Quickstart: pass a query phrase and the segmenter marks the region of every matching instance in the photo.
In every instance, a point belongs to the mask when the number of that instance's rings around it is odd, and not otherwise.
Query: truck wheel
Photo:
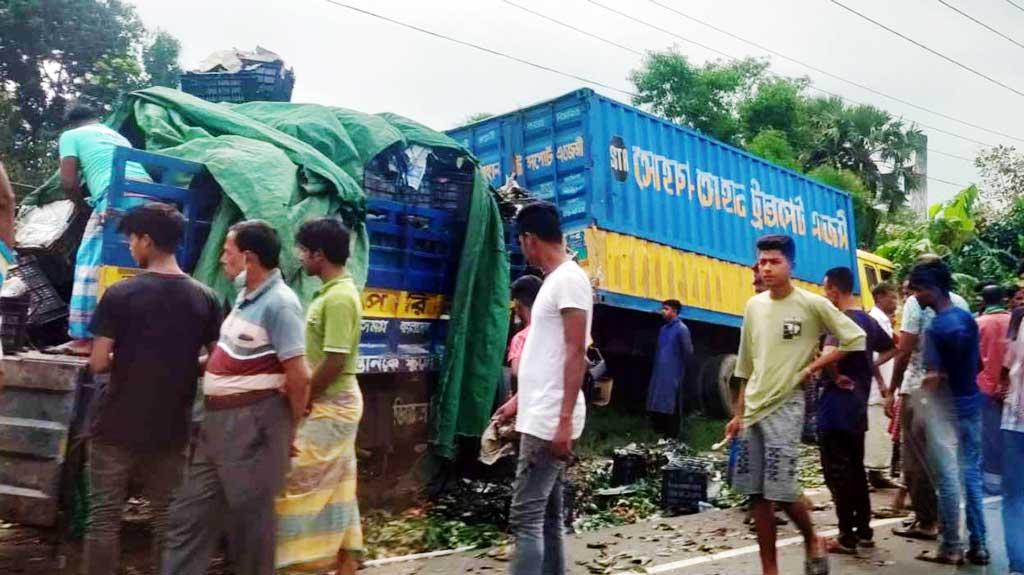
[[[732,382],[737,359],[736,354],[721,354],[710,357],[702,364],[699,377],[699,383],[702,412],[707,416],[722,419],[731,417],[734,394]]]

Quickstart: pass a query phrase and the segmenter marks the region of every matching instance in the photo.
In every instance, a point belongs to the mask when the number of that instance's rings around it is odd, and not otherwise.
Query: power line
[[[635,93],[612,86],[608,84],[588,79],[576,74],[556,69],[496,50],[445,35],[354,6],[334,0],[323,0],[327,3],[359,13],[428,35],[506,59],[530,66],[535,68],[579,81],[625,94],[631,97],[637,97]]]
[[[648,2],[687,19],[783,59],[832,78],[864,90],[925,112],[959,123],[963,125],[999,136],[1023,142],[1024,139],[978,125],[914,103],[909,101],[886,93],[856,81],[848,79],[797,59],[719,27],[656,0],[647,0]]]
[[[611,40],[555,19],[549,16],[508,0],[503,0],[505,3],[550,22],[567,28],[594,39],[621,49],[636,55],[643,56],[643,52],[618,43]]]
[[[926,149],[930,152],[950,157],[973,163],[974,159],[959,155],[931,148]]]
[[[738,58],[727,53],[712,47],[682,36],[671,31],[640,19],[594,0],[587,0],[588,2],[605,10],[611,12],[634,22],[677,38],[681,40],[722,56],[731,60],[738,60]]]
[[[739,61],[737,57],[731,55],[684,37],[674,32],[629,15],[594,0],[586,0],[590,3],[603,9],[626,18],[647,27],[667,34],[686,42],[691,43],[719,54],[732,61]],[[994,147],[994,144],[979,140],[918,121],[916,123],[925,128],[970,142],[984,147]],[[847,102],[859,105],[868,105],[810,84],[809,89],[834,97]],[[769,73],[773,78],[782,78],[779,74]]]
[[[1012,0],[1006,0],[1006,2],[1010,4],[1010,5],[1023,12],[1024,12],[1024,6],[1022,6],[1016,3]]]
[[[947,7],[955,12],[999,36],[1021,48],[1024,48],[1024,45],[996,29],[981,21],[943,0],[936,0],[941,4]]]
[[[875,25],[929,52],[971,73],[1020,96],[1024,96],[1023,92],[954,59],[883,24],[844,4],[838,0],[829,0],[834,4]]]
[[[581,81],[585,83],[606,88],[635,97],[635,93],[624,90],[574,74],[539,64],[495,50],[457,39],[403,22],[378,14],[334,0],[323,0],[330,4],[347,9],[425,34],[518,62],[539,69]],[[526,10],[550,21],[587,35],[592,36],[585,31],[542,15],[531,10]],[[935,150],[929,148],[930,151],[971,162],[969,158]],[[635,53],[641,53],[631,48],[609,41],[608,42],[620,48]],[[733,56],[708,47],[709,50],[716,52],[732,60],[737,60]],[[991,145],[964,137],[962,138],[987,146]],[[842,99],[842,96],[818,89],[818,90]],[[522,9],[522,7],[506,0],[509,4]],[[928,127],[937,131],[944,132],[940,129]],[[36,188],[23,184],[18,184],[27,187]],[[669,34],[676,35],[668,31],[664,32]],[[945,132],[951,135],[957,136],[950,132]]]

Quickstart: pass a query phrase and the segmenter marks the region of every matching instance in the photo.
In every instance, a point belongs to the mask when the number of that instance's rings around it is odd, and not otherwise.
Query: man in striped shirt
[[[282,490],[289,465],[291,443],[308,401],[310,376],[305,361],[305,324],[300,301],[284,282],[278,268],[280,244],[276,231],[264,221],[246,221],[233,226],[226,239],[221,262],[228,277],[245,279],[234,308],[223,324],[218,344],[210,356],[203,385],[205,413],[187,477],[173,504],[162,569],[164,575],[201,575],[207,572],[210,556],[223,529],[229,533],[229,549],[235,572],[256,575],[273,575],[275,563],[276,531],[275,496]]]

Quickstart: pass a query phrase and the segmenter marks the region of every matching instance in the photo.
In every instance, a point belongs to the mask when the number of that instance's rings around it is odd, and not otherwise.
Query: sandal
[[[918,556],[917,554],[916,559],[926,562],[945,565],[960,566],[965,563],[963,555],[957,554],[942,554],[935,552],[927,551],[922,551]]]
[[[892,531],[894,535],[911,539],[930,541],[934,541],[938,539],[938,533],[931,533],[920,528],[919,523],[915,522],[905,529],[900,529],[894,528]]]
[[[905,517],[909,515],[909,511],[896,509],[891,507],[884,507],[873,511],[874,518],[881,519],[887,519],[901,517]]]
[[[827,538],[822,540],[822,544],[825,551],[832,554],[857,555],[856,544],[853,547],[845,543],[839,538]]]

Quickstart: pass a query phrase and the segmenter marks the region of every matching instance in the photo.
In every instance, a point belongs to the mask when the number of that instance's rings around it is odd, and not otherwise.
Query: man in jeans
[[[935,315],[934,310],[920,305],[917,299],[909,288],[904,303],[897,354],[893,371],[892,392],[886,400],[886,412],[891,416],[895,415],[895,395],[900,394],[899,422],[900,426],[902,477],[915,514],[913,522],[907,527],[893,529],[893,533],[902,537],[929,541],[938,539],[938,512],[935,487],[932,482],[927,460],[927,441],[922,410],[924,395],[921,391],[921,385],[925,372],[923,364],[923,344],[925,332]],[[951,292],[949,296],[954,306],[969,312],[969,306],[963,298]],[[928,254],[918,258],[917,263],[923,263],[937,260],[937,256]]]
[[[796,256],[794,239],[781,235],[769,235],[757,240],[758,266],[761,278],[768,290],[753,297],[746,304],[735,376],[746,381],[739,392],[733,418],[726,427],[726,437],[737,438],[737,460],[732,487],[739,493],[750,497],[756,528],[763,574],[778,575],[774,503],[788,514],[804,537],[806,558],[805,569],[809,575],[828,574],[829,566],[825,548],[815,532],[807,502],[802,496],[796,472],[804,420],[804,386],[812,375],[843,358],[848,352],[863,351],[865,347],[865,332],[824,298],[793,285],[791,275]],[[837,350],[815,359],[819,338],[827,332],[837,336]]]
[[[176,495],[171,511],[161,573],[165,575],[202,575],[207,573],[210,558],[223,530],[227,530],[231,560],[236,573],[248,575],[270,575],[274,574],[277,520],[274,500],[284,486],[296,427],[304,415],[309,396],[310,375],[305,360],[305,323],[300,301],[286,285],[278,268],[281,246],[276,230],[263,221],[245,221],[233,226],[226,237],[221,262],[227,277],[241,279],[243,285],[232,311],[222,325],[220,337],[209,359],[203,384],[204,416],[185,480]]]
[[[586,410],[581,388],[586,368],[585,353],[592,321],[593,298],[589,278],[565,251],[558,209],[548,202],[534,202],[522,208],[515,219],[523,252],[530,264],[542,269],[546,277],[531,310],[531,327],[520,361],[518,394],[498,410],[495,417],[503,421],[517,414],[516,429],[521,435],[519,461],[509,522],[516,539],[516,551],[510,567],[512,575],[544,574],[559,575],[565,572],[562,489],[565,469],[570,458],[572,442],[583,432]]]
[[[1003,400],[1004,406],[1002,419],[1003,469],[1015,471],[1005,473],[1002,484],[1003,494],[1002,512],[1005,544],[1011,575],[1024,575],[1024,474],[1020,471],[1024,466],[1024,337],[1018,324],[1017,330],[1011,332],[1012,341],[1008,345],[1003,375],[997,396]]]
[[[200,373],[199,356],[203,346],[214,347],[222,318],[219,304],[213,292],[189,277],[178,267],[174,253],[182,237],[185,223],[183,216],[170,206],[153,202],[132,210],[119,222],[119,231],[129,236],[131,256],[146,272],[111,286],[100,301],[90,327],[96,336],[89,365],[94,374],[110,372],[110,379],[97,402],[89,445],[89,474],[92,514],[85,540],[85,573],[92,575],[119,573],[119,535],[128,482],[141,479],[153,511],[155,563],[159,565],[159,555],[167,524],[167,512],[172,491],[179,484],[185,463],[185,449],[191,423],[192,406]]]
[[[978,326],[970,313],[953,306],[949,296],[952,279],[948,267],[940,260],[915,265],[908,278],[920,305],[934,310],[937,314],[926,331],[924,364],[927,371],[922,386],[925,396],[924,405],[928,460],[937,490],[942,530],[941,540],[937,553],[920,555],[919,559],[944,564],[960,565],[964,562],[960,533],[961,480],[966,497],[965,505],[970,544],[966,557],[975,565],[985,565],[989,562],[983,508],[983,493],[980,465],[981,451],[981,395],[976,384],[980,360]]]

